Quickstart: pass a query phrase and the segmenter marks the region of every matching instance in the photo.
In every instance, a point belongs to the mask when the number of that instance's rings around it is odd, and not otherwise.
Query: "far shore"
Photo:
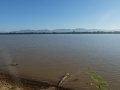
[[[25,34],[120,34],[120,31],[98,31],[88,32],[90,31],[84,32],[78,32],[72,31],[74,32],[0,32],[0,35],[14,35],[18,34],[16,35],[20,34],[18,35]]]

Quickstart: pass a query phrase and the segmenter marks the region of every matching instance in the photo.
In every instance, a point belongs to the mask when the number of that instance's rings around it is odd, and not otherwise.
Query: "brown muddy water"
[[[115,89],[120,86],[120,35],[110,35],[106,34],[102,35],[95,35],[89,34],[91,35],[80,34],[72,35],[74,34],[67,35],[69,34],[40,34],[36,35],[32,34],[34,35],[0,35],[0,63],[1,67],[0,68],[0,72],[8,72],[19,76],[33,79],[43,81],[55,81],[55,82],[59,81],[61,77],[67,73],[70,73],[70,76],[63,82],[61,86],[68,87],[77,90],[83,89],[84,90],[90,90],[90,89],[94,90],[91,86],[87,86],[86,83],[91,82],[90,78],[83,74],[83,72],[89,71],[88,69],[89,67],[93,69],[93,71],[97,72],[109,85],[111,89]],[[11,60],[15,60],[19,65],[14,67],[10,66]],[[79,68],[79,72],[78,81],[75,81],[78,71]]]

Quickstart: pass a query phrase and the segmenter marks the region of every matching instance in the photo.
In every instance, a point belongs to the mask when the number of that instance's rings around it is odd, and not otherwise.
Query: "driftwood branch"
[[[69,73],[65,73],[67,74],[63,76],[58,83],[58,86],[60,86],[65,79],[71,74]]]

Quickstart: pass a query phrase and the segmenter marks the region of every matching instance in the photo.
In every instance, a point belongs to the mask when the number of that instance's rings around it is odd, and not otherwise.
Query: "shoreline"
[[[29,79],[24,78],[22,77],[18,77],[11,74],[1,73],[0,74],[0,90],[75,90],[73,89],[67,88],[59,86],[57,86],[57,82],[53,81],[52,81],[48,83],[49,82],[40,81]]]
[[[76,32],[72,31],[74,32],[22,32],[24,33],[20,32],[5,32],[1,33],[0,31],[0,35],[16,35],[29,34],[120,34],[120,31],[113,31],[115,32],[111,31],[107,32],[108,31],[98,31],[88,32],[90,31],[86,32]]]

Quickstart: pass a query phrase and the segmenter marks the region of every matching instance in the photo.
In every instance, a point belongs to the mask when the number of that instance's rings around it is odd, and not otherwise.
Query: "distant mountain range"
[[[120,31],[120,29],[114,30],[110,30],[96,29],[89,29],[81,28],[77,28],[75,29],[58,29],[50,30],[46,29],[36,30],[28,30],[30,29],[25,30],[13,31],[12,32],[21,33],[25,33],[29,32],[27,33],[33,32],[37,33],[44,32],[89,32],[102,31],[107,31],[105,32],[110,31]]]
[[[69,32],[98,32],[96,31],[108,32],[119,31],[120,33],[120,29],[111,30],[99,29],[89,29],[81,28],[77,28],[75,29],[59,29],[49,30],[47,29],[35,30],[28,29],[24,30],[13,31],[9,32],[4,32],[6,31],[0,32],[1,33],[45,33],[43,32],[47,33],[58,32],[59,33],[64,32],[62,33]]]

